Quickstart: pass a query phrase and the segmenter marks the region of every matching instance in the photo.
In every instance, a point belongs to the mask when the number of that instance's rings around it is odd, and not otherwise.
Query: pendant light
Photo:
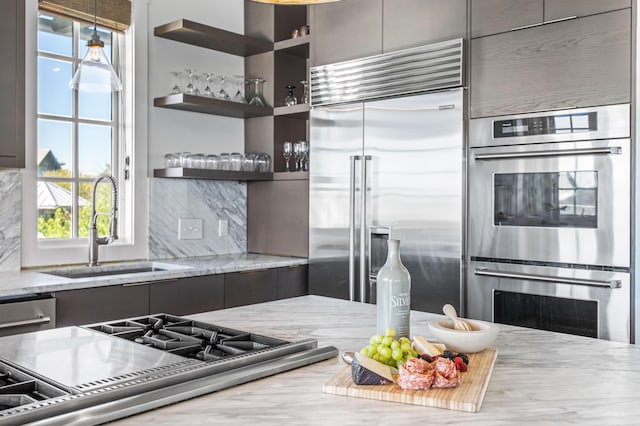
[[[87,43],[87,50],[73,78],[69,84],[72,89],[93,92],[109,92],[122,90],[122,84],[105,53],[104,49],[104,43],[100,38],[97,32],[97,13],[96,0],[94,0],[94,27],[92,37]]]
[[[334,2],[341,0],[252,0],[252,1],[261,3],[265,3],[279,5],[309,5]]]

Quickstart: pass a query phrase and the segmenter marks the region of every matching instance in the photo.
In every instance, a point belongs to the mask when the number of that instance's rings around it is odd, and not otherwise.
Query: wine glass
[[[297,98],[294,95],[293,90],[297,86],[291,85],[287,85],[286,88],[288,89],[288,93],[284,101],[286,106],[292,106],[297,104],[298,102]]]
[[[215,96],[217,97],[224,100],[230,100],[230,97],[225,89],[227,84],[227,76],[222,75],[218,75],[216,78],[219,86],[219,89]]]
[[[296,142],[293,147],[293,152],[295,163],[295,167],[297,171],[301,170],[303,155],[304,157],[304,148],[303,144],[307,145],[306,144],[306,142]]]
[[[215,77],[213,73],[210,72],[206,72],[201,75],[203,82],[203,89],[202,94],[207,97],[214,97],[213,85]]]
[[[171,78],[171,87],[170,94],[178,94],[182,92],[181,86],[181,82],[183,78],[184,77],[182,73],[178,71],[172,71],[170,72]]]
[[[235,75],[234,78],[236,79],[237,83],[237,90],[232,100],[236,102],[243,103],[247,104],[247,101],[243,94],[243,90],[246,83],[244,76],[240,75]]]
[[[304,104],[308,104],[309,102],[308,82],[309,81],[304,80],[299,82],[303,85],[303,93],[301,101]]]
[[[186,85],[185,92],[187,94],[200,96],[200,90],[196,87],[196,83],[198,76],[195,69],[184,69],[188,80]]]
[[[290,166],[289,162],[291,157],[293,153],[293,144],[290,142],[284,142],[283,147],[283,156],[285,160],[285,171],[290,171]]]
[[[249,80],[253,85],[254,89],[252,97],[248,104],[258,106],[265,106],[265,102],[262,95],[263,84],[266,80],[259,78],[256,78]]]
[[[308,145],[306,141],[299,141],[297,143],[299,154],[298,152],[299,159],[299,163],[298,170],[302,170],[307,171],[308,169]]]

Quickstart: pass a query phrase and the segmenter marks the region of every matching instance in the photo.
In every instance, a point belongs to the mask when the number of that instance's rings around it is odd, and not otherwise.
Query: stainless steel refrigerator
[[[458,89],[365,102],[313,107],[310,118],[310,224],[309,293],[375,303],[375,275],[386,259],[386,242],[387,238],[400,239],[400,255],[412,278],[411,309],[441,313],[442,305],[449,302],[459,309],[461,300],[462,266],[464,168],[463,89]]]

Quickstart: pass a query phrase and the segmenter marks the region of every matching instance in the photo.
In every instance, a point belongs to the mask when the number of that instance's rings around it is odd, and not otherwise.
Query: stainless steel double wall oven
[[[473,318],[627,342],[630,338],[631,176],[630,105],[625,104],[600,107],[477,119],[470,122],[468,251],[470,258],[467,299],[468,315]]]

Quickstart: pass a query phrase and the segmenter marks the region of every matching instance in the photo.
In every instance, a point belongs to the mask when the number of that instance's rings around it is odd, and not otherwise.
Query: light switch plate
[[[220,237],[224,237],[228,236],[228,220],[226,219],[219,219],[218,222],[218,236]]]
[[[198,240],[203,238],[203,219],[193,219],[179,218],[179,229],[178,238],[181,240]]]

